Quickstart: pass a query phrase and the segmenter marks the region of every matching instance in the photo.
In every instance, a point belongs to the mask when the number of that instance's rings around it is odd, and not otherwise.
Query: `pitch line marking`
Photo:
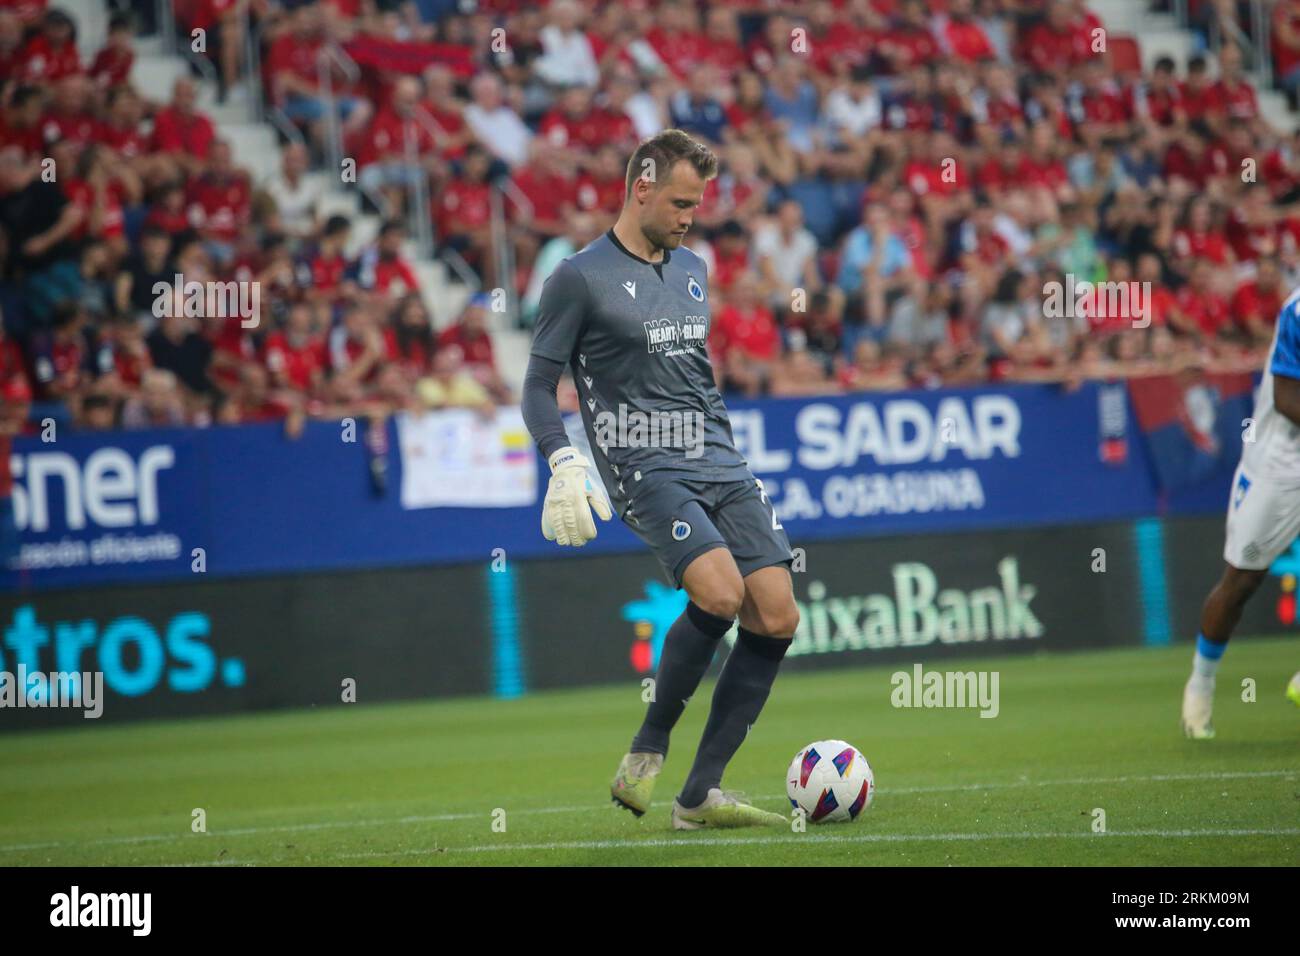
[[[846,836],[812,834],[749,838],[729,837],[701,837],[655,838],[644,840],[565,841],[547,843],[482,845],[465,847],[434,847],[408,850],[376,851],[320,855],[319,862],[354,859],[377,859],[416,856],[434,857],[439,853],[525,852],[564,850],[588,850],[761,845],[808,843],[835,843],[983,842],[1001,840],[1102,839],[1137,838],[1141,839],[1261,836],[1300,836],[1300,828],[1243,828],[1239,829],[1109,831],[1105,833],[1079,832],[1059,833],[1037,832],[915,834],[869,834]],[[168,866],[240,866],[279,865],[281,861],[228,860],[196,863],[162,864]]]
[[[1267,770],[1144,775],[1047,780],[1041,781],[1025,780],[995,783],[960,784],[914,787],[881,788],[877,791],[886,795],[976,791],[980,790],[1079,785],[1098,785],[1137,782],[1163,782],[1197,780],[1222,780],[1298,776],[1300,770]],[[430,815],[413,815],[392,819],[378,819],[258,826],[216,831],[205,835],[216,837],[247,836],[274,833],[303,832],[351,827],[385,826],[481,819],[486,814],[462,812]],[[0,853],[68,847],[100,846],[173,841],[196,837],[187,831],[183,833],[113,837],[90,840],[60,841],[0,845]],[[602,809],[597,805],[586,804],[571,806],[520,809],[512,811],[510,815],[531,815],[586,812]],[[785,794],[771,794],[754,798],[766,801],[787,800]]]

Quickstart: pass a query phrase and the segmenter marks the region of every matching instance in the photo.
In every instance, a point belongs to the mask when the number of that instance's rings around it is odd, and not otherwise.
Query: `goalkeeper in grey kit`
[[[680,130],[666,130],[640,144],[628,164],[624,209],[612,229],[561,263],[544,285],[523,395],[524,418],[552,472],[542,515],[542,533],[562,546],[582,546],[597,535],[592,510],[606,521],[614,511],[649,546],[674,584],[686,590],[690,602],[666,634],[656,674],[653,698],[610,787],[613,801],[641,816],[650,806],[653,787],[668,752],[670,733],[711,662],[721,638],[739,617],[738,637],[719,676],[706,726],[687,780],[672,809],[672,826],[682,829],[786,824],[786,817],[757,808],[721,788],[722,774],[764,706],[799,619],[792,588],[790,543],[758,480],[738,452],[706,349],[710,319],[706,267],[699,257],[681,245],[709,179],[717,175],[717,158]],[[589,476],[589,460],[569,443],[556,401],[556,386],[566,365],[572,372],[593,457],[609,499]]]

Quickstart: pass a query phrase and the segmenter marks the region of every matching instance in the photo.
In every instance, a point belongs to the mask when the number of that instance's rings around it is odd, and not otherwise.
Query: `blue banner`
[[[314,422],[295,440],[276,425],[74,435],[47,444],[31,437],[15,440],[12,459],[21,547],[17,566],[6,573],[5,587],[40,588],[459,562],[641,551],[643,543],[617,520],[601,525],[598,538],[579,552],[544,541],[539,529],[539,503],[506,507],[401,507],[402,466],[395,424],[389,425],[386,489],[374,485],[365,436],[345,423]],[[1123,385],[1087,384],[1075,390],[1033,385],[730,403],[734,434],[794,544],[815,539],[1068,524],[1124,519],[1163,512],[1200,513],[1223,507],[1231,470],[1212,476],[1178,502],[1163,503]],[[546,464],[530,449],[537,471],[535,499],[546,488]],[[515,453],[506,445],[495,466],[506,467]]]

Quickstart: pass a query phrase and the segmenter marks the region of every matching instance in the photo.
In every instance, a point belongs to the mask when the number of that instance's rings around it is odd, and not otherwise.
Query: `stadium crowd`
[[[611,226],[625,195],[625,163],[638,139],[673,125],[708,143],[722,159],[686,243],[708,261],[713,325],[709,347],[726,393],[804,395],[1011,380],[1071,382],[1204,368],[1260,368],[1280,302],[1300,281],[1300,135],[1265,122],[1236,44],[1143,74],[1134,39],[1108,35],[1083,0],[630,0],[615,2],[484,0],[464,8],[449,0],[174,0],[179,31],[204,30],[224,100],[249,96],[243,32],[254,22],[261,48],[260,93],[304,132],[271,179],[254,183],[197,103],[196,81],[182,78],[171,91],[137,90],[129,83],[137,28],[152,19],[152,2],[113,16],[106,46],[87,64],[76,54],[76,23],[43,0],[0,0],[0,388],[9,419],[32,431],[45,416],[92,428],[227,423],[449,407],[489,408],[515,400],[495,361],[487,316],[499,296],[477,294],[452,326],[436,332],[403,244],[415,183],[424,184],[437,247],[462,257],[488,291],[514,281],[526,325],[534,320],[542,282],[559,261]],[[320,183],[306,173],[325,164],[332,109],[368,204],[387,218],[373,246],[348,258],[349,219],[318,216]],[[180,294],[154,292],[183,282],[258,282],[262,312],[255,328],[235,316],[188,314]],[[1283,88],[1300,87],[1300,0],[1272,0],[1274,70]],[[505,206],[516,269],[507,275],[493,257],[490,191],[508,177]],[[1192,4],[1199,25],[1242,19],[1236,0]],[[320,49],[337,45],[360,68],[322,83]],[[1084,282],[1151,291],[1116,310],[1113,298]]]

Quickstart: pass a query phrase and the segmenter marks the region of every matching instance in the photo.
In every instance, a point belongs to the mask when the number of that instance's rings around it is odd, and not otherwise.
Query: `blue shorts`
[[[325,116],[325,98],[310,97],[289,92],[282,107],[283,112],[294,122],[312,122],[320,120]],[[336,97],[335,102],[342,119],[346,120],[361,102],[358,98],[348,97]]]

